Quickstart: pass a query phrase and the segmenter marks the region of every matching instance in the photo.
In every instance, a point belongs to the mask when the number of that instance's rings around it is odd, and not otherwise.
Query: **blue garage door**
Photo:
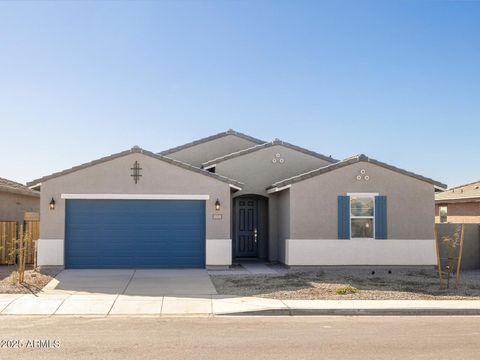
[[[205,201],[173,200],[66,200],[66,211],[65,268],[205,268]]]

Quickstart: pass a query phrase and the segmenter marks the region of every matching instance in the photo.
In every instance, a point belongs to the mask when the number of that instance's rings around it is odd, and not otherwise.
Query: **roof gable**
[[[77,171],[103,163],[125,156],[135,153],[139,153],[168,163],[185,169],[191,171],[222,181],[239,188],[243,188],[243,183],[226,177],[203,170],[185,163],[162,156],[135,146],[132,149],[117,153],[86,163],[58,172],[52,174],[29,182],[27,186],[34,186],[51,179],[66,175]]]
[[[445,184],[438,182],[426,177],[396,167],[370,158],[363,154],[361,154],[318,169],[289,178],[275,183],[268,187],[267,190],[272,190],[276,189],[280,190],[285,187],[294,183],[318,176],[343,167],[360,162],[367,162],[387,169],[398,173],[418,179],[418,180],[430,183],[435,186],[443,188],[448,187]]]
[[[219,157],[215,159],[210,160],[202,164],[202,168],[207,168],[224,161],[258,151],[264,149],[277,145],[283,146],[288,148],[311,156],[333,163],[338,161],[330,156],[326,156],[292,144],[283,141],[276,139],[271,142],[265,143],[252,147]]]
[[[257,144],[261,144],[265,143],[265,141],[258,139],[231,129],[229,130],[197,140],[172,148],[163,151],[159,153],[159,155],[166,156],[185,149],[198,145],[202,144],[227,136],[232,135],[252,142]]]

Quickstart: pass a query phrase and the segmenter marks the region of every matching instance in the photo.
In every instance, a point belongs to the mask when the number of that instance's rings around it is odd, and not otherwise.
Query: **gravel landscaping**
[[[60,268],[50,267],[40,268],[36,271],[30,268],[25,271],[25,284],[12,284],[11,274],[16,270],[16,266],[2,266],[0,268],[0,294],[8,294],[31,293],[37,293],[57,275],[61,270]]]
[[[278,299],[303,299],[307,300],[324,299],[401,300],[434,300],[480,299],[480,271],[468,271],[462,272],[461,284],[458,289],[453,289],[454,279],[451,279],[451,289],[440,290],[437,272],[433,269],[380,269],[354,268],[346,269],[333,268],[318,270],[283,270],[276,275],[228,274],[210,275],[218,293],[222,295],[251,296]]]

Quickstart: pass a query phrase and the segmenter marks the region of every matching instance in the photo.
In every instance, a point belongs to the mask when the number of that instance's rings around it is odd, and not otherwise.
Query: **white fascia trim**
[[[42,183],[38,183],[30,186],[28,186],[29,189],[33,189],[37,187],[39,187],[43,184]]]
[[[267,190],[267,193],[270,194],[281,191],[291,188],[291,184],[281,187],[277,187]]]
[[[118,200],[209,200],[211,195],[198,195],[176,194],[61,194],[61,199],[87,199]]]
[[[229,187],[239,191],[243,189],[239,187],[231,184],[228,184],[231,186]]]
[[[210,165],[202,168],[205,170],[209,170],[208,169],[216,167],[216,164],[214,164]]]

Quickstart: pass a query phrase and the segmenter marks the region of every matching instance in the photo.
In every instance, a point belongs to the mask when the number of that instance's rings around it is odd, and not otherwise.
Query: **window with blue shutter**
[[[350,239],[350,196],[338,196],[338,239]]]
[[[388,239],[387,222],[387,200],[386,196],[376,196],[375,199],[375,239]]]

